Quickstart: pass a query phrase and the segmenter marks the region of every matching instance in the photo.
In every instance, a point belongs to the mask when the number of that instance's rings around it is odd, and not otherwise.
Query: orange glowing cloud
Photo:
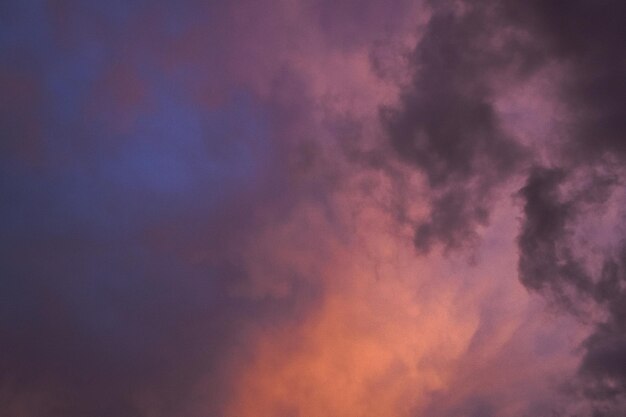
[[[409,239],[404,239],[392,225],[397,221],[389,212],[370,204],[365,206],[357,192],[337,193],[335,215],[355,234],[345,240],[319,206],[309,203],[296,210],[296,215],[255,238],[253,242],[257,255],[250,259],[251,285],[239,293],[248,297],[288,297],[291,282],[267,279],[273,269],[275,277],[291,276],[323,282],[323,297],[300,322],[262,326],[253,338],[252,359],[235,379],[234,394],[227,407],[226,415],[234,417],[271,416],[344,416],[348,417],[411,416],[428,409],[444,415],[456,406],[462,407],[490,386],[488,391],[511,396],[502,415],[513,415],[523,407],[514,401],[525,401],[516,389],[530,389],[537,374],[552,375],[572,367],[573,358],[555,358],[546,353],[542,364],[533,363],[538,334],[555,331],[559,323],[542,321],[540,307],[532,303],[520,284],[511,279],[504,279],[514,265],[515,255],[512,243],[497,247],[515,228],[501,220],[485,231],[485,243],[480,264],[469,268],[463,261],[456,268],[439,255],[425,259],[416,257]],[[513,208],[506,205],[499,210],[498,219],[506,219]],[[448,404],[447,409],[436,404],[442,396]],[[540,389],[551,389],[549,383]]]

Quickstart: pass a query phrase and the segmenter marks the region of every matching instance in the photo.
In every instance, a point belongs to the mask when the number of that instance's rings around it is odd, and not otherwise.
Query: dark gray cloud
[[[585,237],[578,234],[584,224],[603,212],[613,190],[618,187],[618,179],[613,176],[596,176],[592,173],[587,173],[588,181],[583,188],[571,182],[572,172],[557,168],[535,168],[530,172],[526,185],[519,191],[524,203],[524,213],[522,227],[518,240],[520,253],[519,264],[519,276],[522,283],[531,290],[543,294],[556,305],[563,308],[593,326],[593,331],[582,347],[584,352],[579,371],[579,380],[573,383],[584,397],[592,401],[591,406],[599,416],[615,416],[624,411],[626,388],[626,370],[622,364],[626,359],[626,347],[624,343],[626,332],[626,315],[624,311],[626,274],[623,242],[612,248],[603,247],[600,268],[591,267],[589,248],[580,249]],[[590,313],[598,315],[600,319],[593,319]]]
[[[573,242],[577,224],[588,211],[600,208],[606,202],[617,179],[613,176],[599,174],[591,170],[585,170],[586,180],[582,183],[576,183],[581,178],[568,178],[568,172],[561,168],[532,167],[525,185],[518,193],[524,202],[523,213],[523,223],[518,242],[520,250],[520,279],[525,286],[536,291],[545,291],[559,303],[574,312],[576,308],[571,299],[577,295],[590,293],[593,289],[594,281],[587,271],[587,267],[576,252]]]
[[[431,216],[416,227],[415,244],[420,251],[425,252],[440,244],[447,249],[460,247],[474,240],[476,227],[487,222],[492,198],[497,189],[515,173],[524,157],[524,149],[503,130],[493,105],[493,77],[522,65],[515,37],[504,38],[497,46],[494,38],[502,33],[503,23],[492,15],[490,2],[473,2],[462,12],[443,2],[434,2],[433,14],[413,55],[411,64],[415,71],[411,87],[404,91],[400,108],[383,111],[383,117],[393,146],[402,159],[419,169],[423,173],[432,192]]]
[[[626,154],[626,145],[623,137],[626,126],[626,108],[623,103],[626,98],[626,84],[624,78],[626,63],[622,52],[626,29],[623,23],[626,13],[626,3],[616,0],[608,0],[597,2],[580,0],[564,2],[553,0],[544,1],[535,0],[531,1],[506,1],[508,16],[514,24],[532,34],[538,49],[542,50],[548,60],[553,60],[565,65],[567,75],[563,81],[562,100],[572,111],[572,134],[564,141],[573,155],[583,160],[593,157],[612,156],[623,158]]]
[[[622,244],[603,250],[602,268],[594,273],[586,264],[586,254],[576,253],[577,242],[574,232],[594,214],[584,212],[600,213],[611,204],[620,204],[608,197],[623,186],[623,166],[626,161],[626,82],[626,61],[623,54],[623,45],[626,38],[626,5],[619,1],[575,1],[569,2],[547,1],[507,2],[508,10],[514,22],[530,32],[549,58],[564,66],[566,74],[561,86],[561,100],[570,112],[570,127],[565,137],[561,139],[561,167],[555,170],[533,170],[521,192],[525,202],[524,220],[520,237],[520,278],[525,285],[561,302],[573,309],[584,303],[590,304],[592,309],[604,311],[606,318],[597,323],[595,330],[584,345],[585,352],[580,370],[586,396],[594,401],[597,416],[623,415],[626,390],[626,346],[624,342],[626,331],[626,316],[624,312],[624,288],[626,281]],[[588,173],[585,187],[567,186],[567,177],[572,178],[581,172]],[[619,230],[622,224],[614,224],[614,230]]]
[[[399,157],[422,172],[431,191],[429,217],[416,226],[415,243],[418,250],[425,253],[438,244],[447,249],[458,248],[475,237],[477,226],[487,223],[493,200],[503,183],[517,174],[527,178],[517,197],[524,205],[519,239],[519,278],[526,287],[547,297],[558,305],[586,320],[585,311],[595,311],[601,318],[584,346],[584,354],[579,373],[583,394],[592,401],[596,416],[622,415],[626,376],[626,311],[624,307],[626,282],[625,259],[621,243],[602,250],[600,268],[591,268],[591,257],[580,244],[582,226],[595,215],[600,215],[619,201],[612,197],[624,185],[623,168],[626,158],[626,64],[623,51],[626,38],[626,4],[621,1],[510,0],[502,2],[480,1],[431,1],[433,14],[412,57],[414,76],[412,83],[404,93],[400,108],[383,114],[391,142]],[[538,69],[553,64],[562,69],[561,79],[555,81],[559,96],[553,97],[566,109],[567,121],[560,137],[534,138],[540,152],[549,155],[552,166],[545,167],[503,130],[494,107],[494,99],[508,83],[521,83]],[[615,233],[624,225],[614,224]]]

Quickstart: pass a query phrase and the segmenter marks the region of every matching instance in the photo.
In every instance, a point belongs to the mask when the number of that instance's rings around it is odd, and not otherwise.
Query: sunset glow
[[[493,0],[291,0],[175,1],[9,0],[0,6],[0,176],[2,230],[0,272],[0,417],[623,417],[626,413],[626,169],[626,24],[626,1]]]

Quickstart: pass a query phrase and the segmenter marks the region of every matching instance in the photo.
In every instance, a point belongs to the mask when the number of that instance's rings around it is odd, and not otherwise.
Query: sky
[[[618,417],[626,415],[626,144],[626,61],[624,54],[626,3],[620,0],[153,0],[4,0],[0,7],[0,415],[15,417]]]

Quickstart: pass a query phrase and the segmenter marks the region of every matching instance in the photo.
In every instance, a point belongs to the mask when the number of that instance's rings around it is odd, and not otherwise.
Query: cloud
[[[592,157],[613,156],[623,158],[624,154],[622,135],[624,128],[624,108],[621,104],[626,94],[621,78],[625,70],[625,64],[619,53],[625,30],[618,20],[626,13],[625,5],[617,1],[608,1],[596,4],[580,1],[564,4],[554,1],[543,1],[517,2],[512,1],[506,5],[515,23],[531,33],[549,60],[561,61],[567,69],[562,86],[562,98],[571,109],[573,125],[565,147],[582,160],[588,160]]]
[[[458,248],[476,240],[476,228],[487,223],[491,202],[497,191],[516,171],[525,158],[524,148],[502,127],[494,106],[495,78],[519,66],[517,38],[502,36],[506,26],[491,15],[490,4],[483,2],[458,10],[444,2],[435,4],[430,18],[411,58],[411,63],[414,73],[411,85],[403,90],[400,108],[385,109],[383,116],[392,145],[402,159],[422,172],[431,191],[431,215],[416,226],[415,245],[422,252],[427,252],[440,243],[446,249]]]
[[[325,258],[331,248],[302,213],[321,205],[320,213],[332,217],[327,202],[334,192],[325,131],[321,126],[318,98],[337,83],[318,67],[301,68],[307,54],[333,61],[323,46],[316,20],[298,10],[248,2],[206,6],[193,1],[176,4],[65,2],[24,2],[2,6],[0,83],[6,93],[0,106],[3,140],[1,162],[2,217],[0,302],[0,410],[14,416],[114,416],[225,415],[242,373],[257,355],[255,341],[274,327],[295,327],[323,299]],[[295,231],[279,241],[281,228]],[[343,68],[341,56],[334,65]]]
[[[592,308],[603,312],[604,317],[597,320],[594,331],[584,345],[585,352],[580,369],[581,377],[591,387],[585,391],[589,397],[599,402],[597,415],[618,415],[623,408],[624,382],[626,375],[620,368],[624,351],[622,338],[624,319],[617,305],[622,298],[624,275],[622,271],[623,218],[609,216],[613,231],[599,236],[583,230],[586,223],[592,223],[619,203],[623,179],[624,148],[623,144],[625,91],[621,80],[626,68],[620,52],[624,31],[623,25],[617,23],[626,12],[621,2],[573,2],[566,4],[551,2],[511,2],[510,9],[518,23],[527,28],[543,46],[550,59],[560,62],[565,69],[564,81],[560,84],[561,98],[569,113],[569,126],[560,142],[559,168],[555,170],[536,170],[531,173],[522,192],[525,202],[525,215],[520,241],[520,272],[522,281],[529,287],[561,300],[576,308],[591,302]],[[579,251],[581,238],[594,241],[596,245],[604,244],[598,265],[594,268],[589,264],[593,256]],[[616,401],[610,406],[602,402],[609,397]]]
[[[432,12],[412,56],[413,79],[403,92],[399,107],[383,111],[388,137],[399,158],[418,170],[426,179],[429,214],[417,221],[414,243],[419,251],[426,254],[439,245],[448,251],[475,243],[494,205],[509,186],[524,177],[517,199],[522,202],[522,222],[519,237],[519,278],[526,287],[541,294],[582,318],[590,314],[594,328],[585,345],[579,376],[588,389],[583,390],[600,415],[617,415],[623,406],[624,375],[619,366],[623,355],[623,313],[616,305],[621,302],[624,277],[622,272],[623,218],[613,212],[621,203],[621,188],[623,183],[625,98],[623,79],[626,69],[621,53],[625,28],[619,23],[626,11],[622,2],[505,1],[507,2],[431,2]],[[510,99],[511,90],[533,89],[532,79],[550,72],[551,88],[537,92],[538,97],[557,92],[551,99],[559,106],[559,120],[549,120],[550,130],[532,127],[533,120],[509,125],[501,103]],[[604,401],[610,398],[616,401],[611,405]],[[539,133],[545,137],[531,137]]]
[[[621,368],[609,366],[622,355],[622,254],[599,260],[601,274],[592,272],[597,258],[580,260],[580,248],[569,245],[583,219],[604,206],[599,235],[617,214],[616,172],[598,164],[620,144],[606,142],[602,152],[586,152],[584,139],[550,147],[552,165],[535,162],[537,141],[522,144],[500,113],[502,97],[521,87],[555,55],[575,74],[578,52],[553,54],[547,25],[533,17],[534,8],[507,3],[500,8],[495,2],[439,2],[335,1],[206,3],[192,0],[180,2],[15,2],[0,7],[0,85],[6,93],[0,108],[0,129],[3,135],[0,175],[2,237],[0,241],[0,409],[16,416],[244,416],[492,415],[507,417],[545,414],[563,404],[554,387],[571,376],[580,362],[570,350],[588,334],[571,319],[546,316],[541,303],[530,298],[515,279],[519,242],[521,281],[534,290],[584,298],[601,321],[584,344],[579,389],[596,396],[596,408],[610,410],[623,387]],[[526,207],[520,238],[511,219],[520,214],[509,197],[522,181],[527,183],[516,196]],[[593,95],[565,79],[562,98]],[[455,257],[454,249],[471,247],[475,253],[472,265]],[[581,61],[591,69],[595,58],[616,65],[601,51]],[[581,279],[573,280],[564,259],[581,268]],[[585,102],[571,100],[571,116]],[[592,116],[571,130],[598,122]],[[589,153],[594,164],[580,162]]]

